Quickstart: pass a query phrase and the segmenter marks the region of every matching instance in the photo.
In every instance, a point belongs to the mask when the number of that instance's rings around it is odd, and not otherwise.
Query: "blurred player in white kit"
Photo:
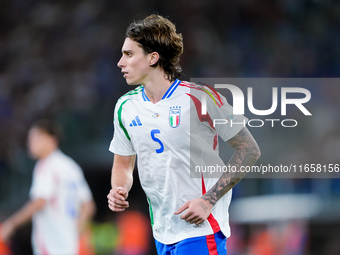
[[[33,178],[31,188],[29,194],[30,199],[24,206],[2,223],[1,237],[5,242],[9,241],[11,236],[19,226],[23,225],[32,218],[32,246],[34,255],[79,255],[79,240],[80,236],[85,229],[87,224],[92,218],[96,210],[95,204],[93,200],[91,192],[80,167],[75,161],[61,151],[58,146],[61,132],[60,127],[52,121],[47,119],[35,122],[28,133],[28,148],[31,155],[38,160],[33,171]]]

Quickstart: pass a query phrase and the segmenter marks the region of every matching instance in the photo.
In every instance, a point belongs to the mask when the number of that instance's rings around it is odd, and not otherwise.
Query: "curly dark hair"
[[[163,68],[168,80],[171,81],[182,76],[183,72],[179,64],[180,56],[183,52],[183,39],[181,34],[176,33],[176,27],[170,20],[159,15],[154,14],[147,17],[143,20],[131,23],[126,32],[125,38],[129,38],[138,43],[146,55],[153,52],[157,52],[160,56],[158,62],[151,67],[159,66]]]

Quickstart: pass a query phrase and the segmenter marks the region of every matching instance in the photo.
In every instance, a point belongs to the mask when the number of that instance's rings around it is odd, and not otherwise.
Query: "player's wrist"
[[[203,203],[203,205],[207,207],[207,209],[211,210],[213,208],[214,204],[214,203],[211,202],[209,197],[204,195],[203,195],[200,197],[202,201],[199,203]]]

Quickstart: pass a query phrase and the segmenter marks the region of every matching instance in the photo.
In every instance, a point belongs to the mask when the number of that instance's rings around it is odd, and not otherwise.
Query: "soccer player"
[[[109,207],[112,211],[121,212],[129,207],[128,197],[133,181],[133,172],[136,155],[138,156],[138,169],[142,187],[146,194],[149,205],[152,228],[158,254],[226,254],[226,238],[231,234],[228,219],[228,209],[231,198],[231,189],[245,175],[240,171],[241,166],[252,166],[260,156],[259,147],[247,128],[242,125],[213,125],[213,119],[226,119],[239,123],[245,123],[246,117],[232,114],[232,108],[224,97],[208,86],[202,86],[179,80],[182,71],[179,65],[179,58],[183,51],[182,35],[176,32],[176,27],[170,20],[158,15],[151,15],[140,21],[132,23],[127,30],[122,50],[122,56],[118,64],[128,85],[141,85],[124,95],[117,102],[114,114],[114,136],[110,145],[110,151],[114,153],[111,184],[112,188],[107,196]],[[224,164],[218,154],[218,135],[236,151],[227,164],[234,169],[234,173],[223,173],[217,178],[209,178],[209,174],[203,172],[196,178],[190,177],[196,166],[209,165],[213,166]],[[201,101],[206,96],[206,114],[202,114]]]
[[[79,236],[85,229],[88,222],[94,215],[96,208],[91,192],[85,179],[81,168],[76,162],[58,149],[58,143],[60,135],[60,127],[51,120],[39,120],[30,129],[28,135],[28,148],[31,155],[38,160],[34,168],[32,184],[29,194],[31,199],[17,212],[3,222],[0,234],[3,240],[8,241],[17,228],[28,221],[32,218],[32,239],[33,253],[37,255],[47,254],[56,255],[78,255]]]

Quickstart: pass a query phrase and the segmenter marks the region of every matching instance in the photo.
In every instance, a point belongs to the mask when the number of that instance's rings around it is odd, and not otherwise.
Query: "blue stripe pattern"
[[[166,92],[162,98],[162,100],[167,98],[171,97],[171,96],[174,92],[180,83],[180,80],[176,79]],[[144,86],[142,89],[142,96],[144,101],[150,101],[146,95],[144,90]]]
[[[142,126],[142,124],[140,120],[138,114],[135,118],[139,126]]]
[[[144,86],[143,85],[142,92],[142,96],[145,102],[146,101],[150,101],[146,95],[144,90]]]
[[[177,78],[174,82],[169,88],[162,98],[162,99],[169,98],[171,96],[178,86],[180,82]]]

